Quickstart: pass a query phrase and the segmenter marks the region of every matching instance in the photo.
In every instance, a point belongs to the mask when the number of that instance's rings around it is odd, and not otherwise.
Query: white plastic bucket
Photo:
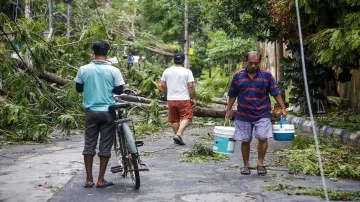
[[[273,130],[274,140],[281,141],[290,141],[294,139],[295,129],[294,125],[290,124],[277,124],[273,125]]]
[[[235,128],[233,127],[217,126],[215,126],[214,131],[214,140],[213,151],[217,153],[226,154],[232,154],[234,151],[236,141],[232,139],[235,131]]]

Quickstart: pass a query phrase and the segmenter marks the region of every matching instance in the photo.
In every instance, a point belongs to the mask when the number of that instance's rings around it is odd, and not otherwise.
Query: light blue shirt
[[[115,103],[113,96],[113,88],[125,84],[119,69],[110,65],[110,63],[102,62],[92,62],[84,66],[80,67],[75,78],[75,82],[82,84],[84,84],[84,97],[83,104],[85,108],[89,108],[93,111],[108,111],[109,106]]]

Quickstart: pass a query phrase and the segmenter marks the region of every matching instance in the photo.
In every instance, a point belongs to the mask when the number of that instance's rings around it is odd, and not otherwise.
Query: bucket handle
[[[280,114],[280,128],[282,128],[283,118],[282,114],[281,116]]]
[[[231,122],[229,118],[228,120],[225,116],[224,126],[226,126],[227,121],[228,123],[228,125],[231,126]]]

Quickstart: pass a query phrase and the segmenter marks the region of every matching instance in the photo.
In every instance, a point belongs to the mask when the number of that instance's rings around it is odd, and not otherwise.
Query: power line
[[[216,76],[222,69],[220,68],[219,70],[210,81],[205,87],[199,94],[200,95],[203,93],[212,82],[215,78]]]
[[[319,145],[317,134],[314,123],[314,119],[311,105],[309,91],[307,79],[305,63],[305,59],[304,52],[302,34],[300,17],[299,10],[298,0],[295,0],[296,11],[298,28],[300,44],[301,54],[302,67],[306,96],[307,104],[310,116],[311,124],[312,128],[312,132],[314,136],[317,154],[319,166],[321,177],[325,199],[328,202],[329,200],[326,183],[324,175],[323,165]]]

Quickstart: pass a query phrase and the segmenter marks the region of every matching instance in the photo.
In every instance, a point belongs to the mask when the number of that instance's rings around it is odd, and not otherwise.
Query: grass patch
[[[144,151],[140,152],[139,156],[140,155],[141,156],[150,156],[155,152],[151,152]]]
[[[136,124],[135,126],[134,124],[135,130],[135,135],[136,139],[143,139],[149,137],[155,133],[156,133],[162,130],[162,128],[158,126],[147,124]]]
[[[297,195],[301,195],[318,196],[325,198],[323,189],[321,188],[314,188],[295,186],[288,185],[278,184],[280,185],[272,186],[267,186],[266,189],[268,191],[282,191]],[[328,190],[328,195],[330,200],[340,200],[345,201],[356,200],[360,200],[360,191],[354,192],[346,192],[329,189]]]
[[[214,134],[212,133],[207,133],[207,135],[204,135],[200,136],[200,140],[202,140],[206,142],[213,142],[214,140]]]
[[[220,118],[204,117],[195,117],[194,115],[193,120],[193,122],[198,123],[201,123],[203,128],[204,127],[206,126],[204,124],[208,123],[212,123],[216,126],[223,126],[224,124],[224,120],[225,122],[224,118]],[[196,125],[195,123],[194,125]],[[198,125],[200,124],[196,124]]]
[[[360,114],[345,114],[342,112],[329,112],[323,119],[319,119],[317,118],[315,119],[319,124],[339,128],[350,130],[354,130],[355,131],[360,130]]]
[[[198,143],[196,143],[193,148],[192,150],[186,151],[181,154],[181,156],[184,158],[180,161],[183,162],[196,163],[200,163],[207,162],[212,160],[216,162],[223,162],[230,159],[229,158],[229,157],[225,155],[213,152],[213,151],[206,146],[202,144]]]
[[[360,180],[360,150],[350,147],[342,145],[337,144],[333,139],[320,140],[320,146],[325,176],[332,178],[346,178],[351,179]],[[279,162],[288,168],[290,172],[296,173],[300,173],[308,175],[320,175],[320,172],[318,164],[318,160],[314,143],[313,139],[309,137],[298,136],[293,140],[291,148],[281,150],[274,152],[280,156]]]
[[[356,113],[352,110],[347,110],[335,109],[331,111],[329,111],[322,116],[324,117],[320,118],[315,116],[314,118],[317,123],[322,126],[327,126],[344,129],[353,131],[357,131],[360,130],[360,113]],[[305,114],[301,113],[291,112],[288,113],[291,114],[295,116],[303,118],[308,119]]]
[[[192,134],[189,136],[198,137],[198,139],[204,142],[208,142],[209,143],[214,141],[214,134],[212,133],[209,133],[205,134]]]

